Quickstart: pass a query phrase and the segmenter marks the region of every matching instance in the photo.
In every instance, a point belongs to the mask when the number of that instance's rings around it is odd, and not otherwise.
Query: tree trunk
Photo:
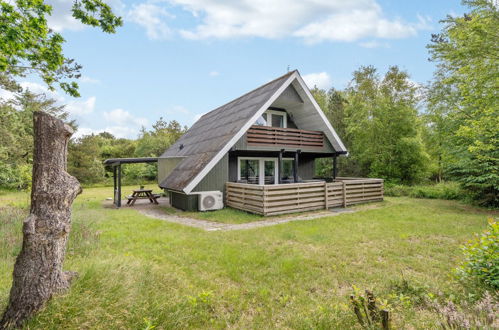
[[[79,183],[76,178],[66,173],[67,148],[69,139],[74,130],[57,118],[43,112],[34,112],[34,154],[30,213],[23,225],[23,246],[14,266],[13,281],[8,306],[0,323],[0,329],[20,327],[25,320],[44,307],[45,303],[56,293],[61,292],[69,288],[71,279],[77,274],[72,272],[64,272],[62,269],[71,222],[71,208],[73,201],[81,191]]]

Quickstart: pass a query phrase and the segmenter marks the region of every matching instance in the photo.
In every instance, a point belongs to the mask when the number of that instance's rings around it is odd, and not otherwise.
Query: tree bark
[[[20,327],[24,321],[40,310],[55,293],[63,292],[69,288],[71,280],[77,273],[71,272],[66,272],[62,270],[71,223],[71,207],[74,200],[81,191],[80,185],[77,179],[66,172],[67,152],[68,141],[74,131],[70,127],[58,119],[44,112],[34,112],[34,152],[30,214],[23,224],[23,242],[22,249],[16,260],[13,273],[13,283],[7,308],[0,322],[0,329]]]

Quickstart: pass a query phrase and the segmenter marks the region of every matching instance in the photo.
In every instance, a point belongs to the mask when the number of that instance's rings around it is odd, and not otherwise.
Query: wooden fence
[[[330,183],[322,182],[308,182],[291,184],[269,185],[257,185],[227,182],[226,185],[226,205],[230,207],[267,216],[290,213],[332,208],[333,207],[345,207],[353,204],[383,200],[383,179],[365,179],[339,178],[334,182]]]

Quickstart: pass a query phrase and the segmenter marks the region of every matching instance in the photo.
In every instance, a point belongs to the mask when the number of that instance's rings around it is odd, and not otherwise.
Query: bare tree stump
[[[62,269],[71,222],[71,207],[74,200],[81,190],[78,180],[66,172],[68,140],[74,131],[60,120],[48,114],[41,112],[34,112],[34,155],[30,214],[23,224],[23,242],[22,249],[16,260],[13,273],[13,283],[7,308],[0,322],[0,329],[20,327],[25,320],[41,309],[52,296],[69,288],[71,280],[77,273],[65,272]]]

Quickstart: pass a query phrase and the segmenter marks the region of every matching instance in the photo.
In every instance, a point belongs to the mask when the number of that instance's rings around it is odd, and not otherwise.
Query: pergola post
[[[278,179],[277,183],[280,184],[282,183],[282,179],[283,163],[283,153],[285,149],[281,149],[279,152],[278,157]]]
[[[333,157],[333,182],[336,179],[337,175],[337,157],[336,153]]]
[[[117,201],[117,197],[116,199],[117,193],[117,167],[114,165],[112,166],[113,170],[113,204],[116,206],[118,206]]]
[[[117,169],[118,179],[117,196],[118,198],[117,203],[117,207],[121,207],[121,177],[122,173],[121,168],[121,164],[119,164]]]
[[[293,172],[294,182],[297,183],[298,181],[298,175],[299,159],[299,155],[301,152],[301,150],[297,150],[295,153],[294,160]]]

